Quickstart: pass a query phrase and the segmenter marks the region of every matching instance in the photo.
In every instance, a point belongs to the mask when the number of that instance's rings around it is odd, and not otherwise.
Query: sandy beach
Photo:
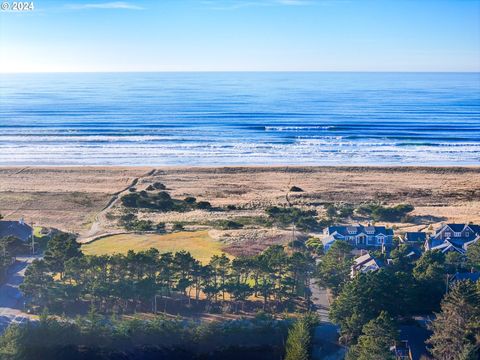
[[[133,184],[139,189],[157,181],[162,182],[173,197],[181,198],[191,196],[210,202],[215,206],[235,205],[239,211],[233,216],[245,216],[262,215],[266,206],[285,204],[287,190],[294,185],[305,191],[290,194],[290,201],[297,206],[315,207],[321,215],[324,203],[345,203],[355,205],[372,201],[379,201],[386,204],[410,203],[416,207],[414,213],[419,223],[448,221],[455,222],[480,221],[480,167],[225,167],[217,168],[191,167],[187,168],[105,167],[29,167],[21,168],[5,167],[0,169],[0,213],[7,219],[23,218],[38,225],[83,233],[88,232],[97,214],[110,204],[114,196]],[[161,221],[180,221],[201,222],[207,215],[211,220],[225,216],[214,213],[207,214],[201,210],[185,213],[167,213],[150,215]],[[111,210],[115,214],[115,205]]]

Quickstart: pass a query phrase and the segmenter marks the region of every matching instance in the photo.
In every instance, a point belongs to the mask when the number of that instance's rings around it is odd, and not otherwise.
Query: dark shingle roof
[[[469,228],[472,229],[473,232],[480,235],[480,225],[472,224],[468,224]]]
[[[0,238],[9,236],[13,236],[25,241],[30,237],[32,232],[32,228],[27,224],[16,221],[0,221]]]
[[[405,239],[408,241],[414,242],[419,241],[424,242],[426,239],[426,233],[422,232],[406,232],[405,235]]]
[[[456,281],[469,280],[473,281],[474,282],[479,280],[480,278],[480,272],[466,273],[458,273],[458,272],[453,276],[452,280]]]
[[[345,226],[337,225],[328,227],[328,233],[331,234],[335,232],[344,236],[350,236],[357,235],[361,233],[366,233],[364,234],[376,236],[381,234],[388,235],[393,235],[393,229],[388,229],[384,226],[373,226],[353,225]],[[353,233],[349,233],[349,231],[356,231]],[[372,232],[373,229],[373,234]]]
[[[456,232],[460,232],[465,228],[465,224],[447,224],[452,230],[452,231]]]

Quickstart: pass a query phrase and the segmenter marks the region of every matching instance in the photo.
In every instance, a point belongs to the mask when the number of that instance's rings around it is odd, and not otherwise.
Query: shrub
[[[239,229],[243,228],[243,224],[240,223],[232,220],[221,220],[219,221],[218,222],[218,226],[221,228],[226,230],[231,229]]]
[[[192,204],[196,203],[196,198],[194,197],[186,197],[184,200],[184,202],[188,204]]]
[[[140,198],[140,196],[136,193],[129,193],[131,194],[124,195],[121,199],[123,206],[128,207],[134,207],[134,208],[138,207],[138,202]]]
[[[292,207],[288,208],[282,208],[274,206],[267,209],[266,211],[270,218],[278,224],[282,226],[295,225],[302,230],[313,230],[318,227],[318,223],[316,219],[317,212],[314,210],[303,210],[299,208]]]
[[[368,205],[363,205],[358,208],[357,212],[363,215],[369,216],[375,221],[400,221],[410,212],[414,210],[414,206],[407,204],[401,204],[391,207],[387,207],[377,204],[366,204]]]
[[[185,230],[183,225],[179,223],[175,223],[172,228],[172,231],[183,231]]]
[[[212,205],[207,201],[201,201],[196,204],[197,209],[207,210],[210,210],[212,207]]]
[[[299,187],[295,186],[293,186],[290,188],[290,192],[303,192],[304,190]]]
[[[158,223],[156,226],[156,231],[159,232],[165,232],[165,223]]]
[[[160,182],[156,182],[152,184],[152,187],[158,190],[165,190],[166,188],[166,186],[162,183]]]
[[[306,240],[305,244],[307,248],[308,249],[315,253],[319,255],[322,255],[324,252],[324,246],[322,242],[319,238],[314,237],[310,237],[310,238]]]

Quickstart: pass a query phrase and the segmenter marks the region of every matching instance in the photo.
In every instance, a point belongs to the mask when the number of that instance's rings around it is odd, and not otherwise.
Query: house
[[[462,273],[457,272],[448,280],[453,283],[454,282],[458,281],[469,280],[473,282],[480,281],[480,272],[476,272]]]
[[[365,273],[367,272],[379,270],[383,265],[381,262],[373,257],[368,253],[354,259],[354,263],[351,268],[351,278],[355,277],[358,273]]]
[[[462,254],[466,253],[468,246],[480,240],[480,225],[468,224],[444,224],[437,229],[436,228],[435,234],[425,241],[425,250],[436,250],[441,251],[444,253],[451,251],[456,251]]]
[[[0,221],[0,238],[8,237],[9,236],[13,236],[22,240],[23,241],[28,241],[31,237],[33,231],[32,227],[27,224],[22,220],[18,221]]]
[[[327,227],[324,231],[324,237],[322,240],[325,250],[328,250],[331,245],[336,241],[345,241],[354,247],[359,248],[367,248],[372,247],[381,248],[387,246],[391,246],[393,242],[393,230],[389,229],[384,226],[374,226],[369,224],[365,226],[361,225],[346,225],[348,226],[339,225]]]
[[[425,243],[425,242],[427,238],[427,234],[424,232],[406,232],[401,239],[401,241],[408,243],[421,243],[421,244]]]

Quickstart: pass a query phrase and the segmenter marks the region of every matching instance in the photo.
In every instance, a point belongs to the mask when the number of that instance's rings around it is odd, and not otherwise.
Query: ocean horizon
[[[0,166],[120,165],[159,166],[289,165],[480,165],[480,73],[402,73],[308,72],[257,72],[155,73],[140,72],[136,73],[58,73],[0,74]]]

